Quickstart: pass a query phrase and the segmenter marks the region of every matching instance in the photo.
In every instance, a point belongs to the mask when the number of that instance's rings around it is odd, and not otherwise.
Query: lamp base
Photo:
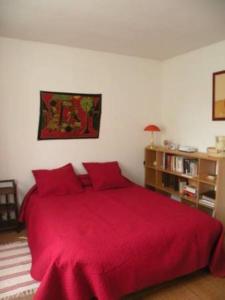
[[[150,143],[149,148],[152,149],[154,148],[154,132],[151,132],[150,141]]]
[[[150,149],[154,149],[155,147],[155,145],[153,144],[151,144],[147,147]]]

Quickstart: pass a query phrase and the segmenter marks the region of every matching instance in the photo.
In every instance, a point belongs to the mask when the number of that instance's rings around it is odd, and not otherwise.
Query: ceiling
[[[163,60],[225,39],[225,0],[0,0],[0,36],[65,45],[75,47],[149,58]]]

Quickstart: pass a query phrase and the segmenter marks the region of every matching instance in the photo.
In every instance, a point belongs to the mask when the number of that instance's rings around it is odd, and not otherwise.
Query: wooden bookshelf
[[[159,146],[153,148],[147,147],[145,149],[145,185],[147,188],[151,188],[160,192],[179,197],[180,201],[191,206],[199,209],[217,218],[225,225],[225,158],[209,156],[207,153],[198,152],[190,153],[167,149],[167,148]],[[214,207],[209,207],[209,203],[204,203],[203,194],[204,196],[211,191],[215,194],[215,198],[210,204]],[[196,191],[191,195],[181,188],[181,184],[185,185],[185,189],[188,187]]]

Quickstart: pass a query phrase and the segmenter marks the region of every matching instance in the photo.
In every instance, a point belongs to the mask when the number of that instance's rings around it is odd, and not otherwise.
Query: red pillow
[[[64,166],[56,169],[48,170],[33,170],[32,172],[35,178],[39,195],[41,196],[50,195],[48,194],[61,195],[72,194],[80,192],[83,190],[79,180],[76,175],[71,164],[68,164]]]
[[[115,188],[120,188],[129,186],[131,184],[127,179],[122,176],[120,168],[118,162],[114,161],[113,162],[95,163],[83,163],[83,164],[89,175],[91,179],[93,186],[95,190],[99,190]]]

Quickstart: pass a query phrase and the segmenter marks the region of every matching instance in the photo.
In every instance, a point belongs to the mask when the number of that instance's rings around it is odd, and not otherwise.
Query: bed
[[[131,183],[125,187],[97,190],[87,183],[82,192],[66,195],[49,195],[40,197],[35,185],[25,197],[19,219],[26,222],[28,239],[32,257],[32,266],[31,273],[33,278],[41,282],[38,290],[35,295],[34,300],[88,300],[92,299],[105,300],[117,300],[126,294],[187,274],[206,267],[216,276],[225,276],[225,256],[223,248],[223,227],[221,223],[202,212],[172,200],[158,193],[143,188]]]

